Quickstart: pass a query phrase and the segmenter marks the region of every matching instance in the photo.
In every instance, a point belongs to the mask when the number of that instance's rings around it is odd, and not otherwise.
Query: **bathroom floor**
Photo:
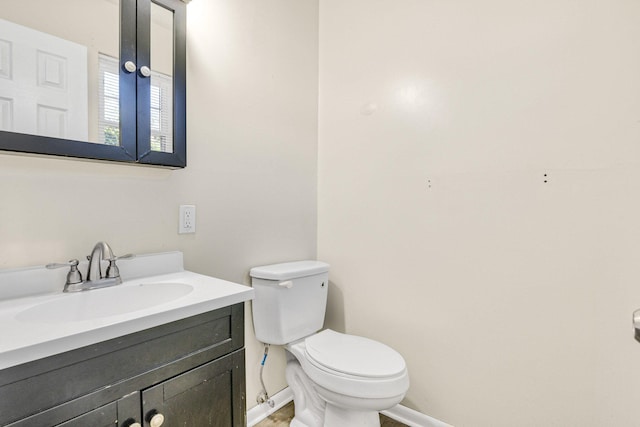
[[[254,426],[257,427],[284,427],[289,426],[289,424],[294,415],[294,408],[293,401],[280,409],[259,423]],[[407,427],[406,425],[393,420],[383,415],[380,415],[381,427]]]

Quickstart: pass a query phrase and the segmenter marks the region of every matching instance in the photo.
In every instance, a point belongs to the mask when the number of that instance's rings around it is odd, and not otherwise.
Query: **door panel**
[[[191,426],[206,427],[237,427],[245,424],[243,394],[234,395],[237,391],[237,384],[245,380],[241,376],[240,367],[244,362],[244,352],[240,351],[204,365],[144,391],[142,395],[145,426],[150,426],[150,421],[155,414],[161,414],[164,418],[163,427]]]

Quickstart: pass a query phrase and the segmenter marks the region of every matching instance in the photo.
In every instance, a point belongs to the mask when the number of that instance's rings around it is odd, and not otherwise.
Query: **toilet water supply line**
[[[270,398],[266,389],[265,384],[263,378],[263,371],[264,367],[268,354],[270,344],[265,344],[264,353],[260,368],[260,381],[262,386],[262,390],[258,395],[256,400],[258,404],[267,403],[272,409],[275,405],[275,402]]]

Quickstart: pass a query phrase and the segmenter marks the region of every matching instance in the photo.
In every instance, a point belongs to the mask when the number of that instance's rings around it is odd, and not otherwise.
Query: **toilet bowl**
[[[294,357],[288,357],[287,370],[301,370],[313,386],[302,388],[300,399],[307,401],[314,399],[309,395],[315,392],[325,403],[325,407],[314,417],[319,423],[291,424],[308,427],[325,426],[379,426],[379,411],[391,408],[402,400],[409,386],[409,380],[405,362],[401,355],[386,345],[367,338],[339,333],[328,329],[285,346],[286,350]]]
[[[254,326],[257,339],[265,343],[284,345],[287,352],[286,379],[294,395],[295,415],[290,427],[380,427],[379,411],[388,409],[401,402],[409,387],[409,379],[405,361],[399,353],[386,345],[368,338],[340,333],[329,329],[321,330],[324,322],[328,284],[328,265],[317,261],[301,261],[253,268],[250,273],[256,296],[252,303]]]

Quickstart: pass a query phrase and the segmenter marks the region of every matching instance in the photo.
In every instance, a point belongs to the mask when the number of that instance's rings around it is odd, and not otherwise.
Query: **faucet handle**
[[[48,269],[54,269],[66,267],[70,267],[70,271],[68,272],[66,281],[66,285],[82,283],[82,276],[78,268],[79,262],[77,259],[73,259],[66,263],[51,263],[44,266]]]
[[[123,259],[131,259],[135,257],[135,254],[134,254],[131,253],[120,256],[115,256],[112,258],[107,260],[110,261],[115,261]]]
[[[128,254],[120,256],[114,256],[106,260],[109,261],[109,265],[107,268],[105,278],[116,278],[120,277],[119,270],[115,262],[124,258],[124,260],[133,258],[136,256],[133,254]]]
[[[48,269],[53,269],[66,267],[68,266],[73,267],[77,267],[79,263],[78,259],[73,259],[65,263],[51,263],[44,266]]]

